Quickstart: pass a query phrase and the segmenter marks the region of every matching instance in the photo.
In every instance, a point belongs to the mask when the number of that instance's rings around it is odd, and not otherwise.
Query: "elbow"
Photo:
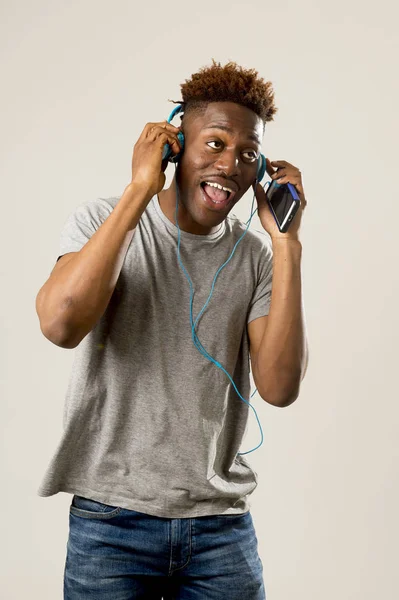
[[[72,335],[69,335],[63,330],[54,326],[52,327],[45,327],[40,322],[40,328],[43,335],[47,339],[55,345],[61,348],[66,349],[73,349],[79,344],[80,340],[73,339]]]
[[[285,408],[289,406],[295,402],[299,396],[299,389],[297,393],[296,391],[295,393],[288,396],[282,397],[284,398],[279,398],[277,403],[274,405],[281,408]]]
[[[283,408],[287,407],[294,403],[299,396],[301,383],[305,375],[308,364],[308,352],[306,352],[306,356],[301,366],[291,367],[285,370],[278,368],[274,371],[274,376],[268,375],[268,379],[263,386],[257,385],[258,391],[263,400],[276,407]]]
[[[297,393],[288,395],[281,395],[276,396],[266,395],[260,394],[263,400],[274,407],[283,408],[290,406],[291,404],[295,402],[299,395],[299,390]]]
[[[74,349],[80,342],[83,337],[77,337],[75,333],[72,332],[71,327],[54,314],[55,310],[49,310],[45,303],[45,292],[42,288],[37,295],[35,305],[37,315],[39,319],[40,329],[45,338],[57,346],[66,349]],[[69,297],[64,303],[64,305],[70,303]]]
[[[300,390],[300,377],[296,377],[293,382],[292,377],[289,385],[284,386],[280,380],[280,385],[277,383],[274,389],[268,388],[264,389],[260,386],[258,387],[258,391],[263,400],[275,407],[284,408],[289,406],[296,401],[299,396]]]
[[[66,349],[70,349],[74,348],[79,344],[80,340],[74,339],[69,330],[57,320],[51,320],[45,317],[43,310],[37,299],[36,301],[36,310],[39,320],[39,324],[41,332],[44,336],[44,337],[57,346]]]

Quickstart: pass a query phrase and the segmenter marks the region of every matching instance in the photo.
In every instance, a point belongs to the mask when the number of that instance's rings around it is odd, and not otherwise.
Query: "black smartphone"
[[[291,183],[283,184],[279,184],[273,180],[266,190],[266,199],[280,232],[286,233],[300,205],[300,199],[296,189]]]

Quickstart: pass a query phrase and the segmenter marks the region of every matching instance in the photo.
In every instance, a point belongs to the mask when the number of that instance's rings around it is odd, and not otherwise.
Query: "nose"
[[[239,159],[236,155],[235,150],[224,149],[218,156],[216,161],[214,165],[217,170],[224,172],[226,177],[231,177],[236,176],[240,174],[239,165]]]

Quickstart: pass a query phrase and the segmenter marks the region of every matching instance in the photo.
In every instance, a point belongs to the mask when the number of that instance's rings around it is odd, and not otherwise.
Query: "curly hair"
[[[184,83],[180,85],[183,101],[170,101],[177,104],[182,104],[185,114],[193,112],[200,113],[204,112],[208,103],[225,101],[237,103],[254,111],[262,120],[264,124],[272,119],[277,110],[274,101],[274,94],[271,83],[258,76],[258,72],[254,69],[246,69],[231,61],[224,66],[212,59],[213,65],[201,68],[197,73],[192,74],[191,79],[186,79]]]

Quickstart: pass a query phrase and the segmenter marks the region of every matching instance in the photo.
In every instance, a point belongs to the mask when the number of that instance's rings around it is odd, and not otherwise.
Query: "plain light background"
[[[297,402],[285,409],[274,408],[255,396],[253,402],[264,430],[264,445],[247,457],[259,475],[259,484],[251,498],[268,600],[393,600],[399,597],[398,546],[399,523],[398,372],[398,151],[398,10],[396,2],[340,0],[333,2],[228,2],[224,0],[180,3],[119,1],[9,2],[0,3],[1,93],[1,338],[1,517],[0,597],[9,600],[61,599],[71,494],[40,498],[35,494],[61,435],[63,405],[74,351],[57,348],[41,335],[34,299],[56,262],[60,232],[67,217],[83,201],[121,194],[130,180],[132,149],[146,122],[165,120],[173,106],[167,99],[180,100],[180,83],[211,61],[235,61],[273,82],[278,112],[266,129],[262,151],[272,160],[284,159],[301,168],[308,204],[302,221],[303,291],[310,356],[309,367]],[[261,436],[252,410],[243,451],[256,447]],[[252,194],[248,193],[232,212],[248,220]],[[168,183],[175,169],[168,166]]]

